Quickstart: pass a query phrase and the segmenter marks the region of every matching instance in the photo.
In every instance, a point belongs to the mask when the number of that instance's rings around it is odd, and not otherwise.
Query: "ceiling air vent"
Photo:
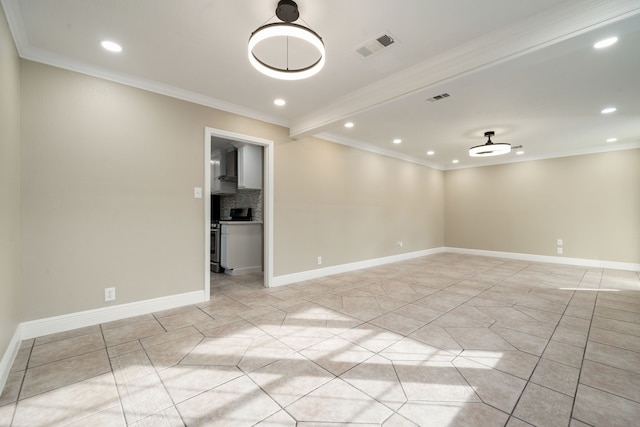
[[[442,93],[444,94],[437,95],[433,97],[427,99],[427,101],[431,102],[435,102],[446,98],[450,96],[450,94],[446,93]]]
[[[387,47],[395,43],[394,38],[389,34],[386,33],[379,36],[364,43],[355,49],[358,54],[365,58],[377,53]]]

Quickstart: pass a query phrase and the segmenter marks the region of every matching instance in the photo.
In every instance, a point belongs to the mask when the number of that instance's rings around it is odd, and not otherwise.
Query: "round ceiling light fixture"
[[[511,151],[511,145],[507,143],[493,143],[490,138],[495,135],[495,131],[488,131],[484,133],[484,136],[488,138],[487,142],[483,145],[475,146],[469,149],[469,155],[472,157],[486,157],[506,154]]]
[[[255,30],[250,36],[248,44],[248,58],[252,66],[260,72],[270,77],[283,80],[298,80],[310,77],[318,73],[323,67],[325,63],[325,48],[322,39],[316,32],[305,26],[292,23],[300,17],[297,4],[291,0],[280,0],[276,9],[276,15],[282,22],[268,23]],[[254,51],[257,45],[269,39],[278,37],[283,37],[287,40],[284,49],[285,63],[281,66],[268,63],[266,59],[260,59]],[[289,58],[289,38],[298,39],[312,46],[319,54],[319,58],[310,64],[290,69]]]

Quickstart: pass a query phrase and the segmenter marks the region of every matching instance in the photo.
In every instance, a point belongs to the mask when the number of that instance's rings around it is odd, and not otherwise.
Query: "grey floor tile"
[[[635,373],[594,362],[585,359],[580,380],[581,383],[594,388],[640,403],[640,374]]]
[[[532,382],[567,395],[572,397],[575,396],[575,391],[577,387],[580,370],[571,366],[543,358],[539,362],[531,378]]]
[[[409,402],[397,412],[418,425],[424,425],[426,419],[434,426],[474,426],[501,427],[506,425],[509,415],[483,403],[468,403],[464,405],[455,405],[448,402],[436,402]]]
[[[0,396],[0,406],[7,405],[16,402],[18,398],[22,384],[25,373],[25,371],[17,371],[13,372],[10,372],[7,379],[4,387]]]
[[[112,407],[119,406],[119,397],[111,372],[62,387],[19,401],[14,416],[13,427],[23,426],[28,427],[59,425],[63,425],[74,422]]]
[[[98,325],[75,329],[58,333],[51,334],[35,338],[33,341],[34,346],[38,346],[54,342],[84,335],[99,333],[101,332],[99,325]]]
[[[430,401],[453,402],[480,402],[481,400],[472,388],[451,362],[397,361],[394,365],[400,381],[409,401]]]
[[[556,341],[550,341],[545,350],[542,356],[542,358],[554,361],[571,366],[575,368],[580,368],[581,366],[585,349]]]
[[[461,346],[464,350],[493,350],[497,351],[504,350],[513,350],[516,348],[488,328],[483,328],[469,327],[465,328],[457,327],[446,327],[445,329]]]
[[[640,353],[622,349],[615,347],[594,342],[589,342],[585,352],[585,359],[611,366],[617,368],[630,371],[635,373],[640,374]]]
[[[299,399],[335,378],[335,376],[315,363],[296,353],[252,372],[248,376],[257,384],[273,399],[279,404],[284,407]]]
[[[26,372],[22,389],[20,395],[20,399],[24,399],[44,392],[52,390],[107,373],[111,373],[111,368],[106,350],[100,350],[94,352],[72,357],[59,361],[29,369]]]
[[[393,410],[397,410],[407,399],[394,368],[393,363],[384,357],[375,356],[370,358],[341,375],[342,379],[361,391],[377,400]]]
[[[268,395],[246,376],[238,378],[213,389],[198,395],[177,405],[177,408],[187,426],[207,425],[246,426],[255,424],[273,415],[281,409]]]
[[[518,418],[538,427],[567,426],[570,421],[573,399],[570,397],[530,382],[525,389],[513,413]]]
[[[48,343],[34,346],[30,357],[29,364],[30,368],[60,360],[70,357],[94,351],[105,348],[105,344],[102,335],[99,331],[88,334],[52,341]]]
[[[576,420],[595,426],[601,426],[624,427],[635,425],[640,417],[640,404],[588,386],[580,384],[577,391],[573,415]]]
[[[611,331],[609,330],[592,327],[589,333],[589,340],[594,342],[611,346],[640,353],[640,339],[633,335]],[[638,329],[640,329],[639,325]]]
[[[335,379],[286,407],[287,412],[299,422],[336,423],[380,424],[393,413],[390,409],[355,388],[341,379]]]
[[[500,351],[466,350],[461,353],[461,356],[486,366],[518,377],[522,379],[528,380],[535,368],[540,358],[517,350],[507,351]]]
[[[160,334],[165,332],[165,330],[155,319],[151,318],[151,319],[130,324],[126,324],[121,326],[115,326],[105,329],[103,324],[103,335],[107,346],[109,347],[121,344],[138,339]]]
[[[241,376],[242,372],[236,366],[208,366],[186,365],[178,365],[160,371],[159,374],[166,389],[174,402],[179,403],[191,398],[203,392],[207,391]]]
[[[462,375],[478,396],[484,402],[507,413],[511,413],[526,384],[525,380],[488,367],[484,365],[470,360],[463,357],[458,357],[452,363]]]

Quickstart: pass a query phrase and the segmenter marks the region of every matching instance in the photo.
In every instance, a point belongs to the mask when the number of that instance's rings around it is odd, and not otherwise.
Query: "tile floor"
[[[638,273],[545,264],[453,254],[442,254],[271,289],[262,288],[258,277],[215,277],[209,302],[24,341],[0,400],[0,425],[5,426],[285,426],[542,426],[631,426],[640,420],[640,278]]]

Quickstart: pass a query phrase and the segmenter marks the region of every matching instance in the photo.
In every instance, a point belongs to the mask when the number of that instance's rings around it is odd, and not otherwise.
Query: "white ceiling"
[[[300,81],[279,81],[263,76],[249,65],[246,48],[250,33],[273,17],[278,0],[55,0],[2,0],[21,57],[97,76],[290,127],[293,139],[316,134],[330,140],[445,169],[640,147],[640,0],[547,0],[525,1],[501,0],[297,0],[302,22],[322,36],[328,54],[325,68],[314,77]],[[468,157],[468,147],[485,143],[484,131],[496,131],[495,141],[523,147],[524,153],[481,159]],[[397,43],[365,60],[355,52],[356,47],[383,33],[390,33]],[[619,42],[606,50],[594,50],[592,45],[603,37],[618,35]],[[115,55],[99,47],[103,38],[121,43],[124,52]],[[603,117],[599,110],[612,104],[618,112]],[[445,92],[451,96],[434,103],[425,100]],[[286,99],[286,107],[273,106],[274,98]],[[342,124],[351,120],[356,126],[347,130]],[[393,138],[402,138],[402,144],[393,145]],[[616,143],[604,142],[614,136]]]

